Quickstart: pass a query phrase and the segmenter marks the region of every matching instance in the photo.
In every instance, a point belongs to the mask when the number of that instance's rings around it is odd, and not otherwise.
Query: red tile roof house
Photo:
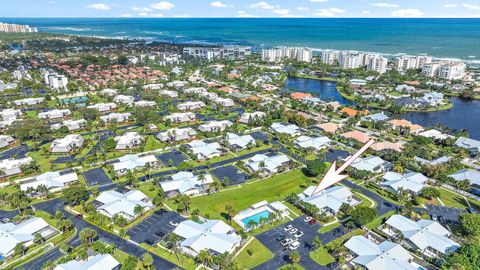
[[[340,134],[340,136],[345,137],[343,138],[353,139],[359,142],[364,143],[368,142],[371,138],[371,137],[364,133],[359,131],[353,130],[355,131],[351,131]]]
[[[297,100],[301,100],[305,98],[313,98],[313,96],[311,94],[307,93],[297,92],[293,92],[295,93],[291,93],[290,97],[293,99]]]

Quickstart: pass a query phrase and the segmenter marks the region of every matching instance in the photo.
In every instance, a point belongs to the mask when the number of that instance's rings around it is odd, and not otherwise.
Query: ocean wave
[[[99,31],[97,30],[92,28],[74,27],[61,27],[55,26],[57,27],[51,26],[49,27],[38,27],[41,29],[55,30],[60,31],[73,31],[77,32],[92,31]]]
[[[143,31],[140,33],[155,35],[165,35],[165,32],[159,31]]]

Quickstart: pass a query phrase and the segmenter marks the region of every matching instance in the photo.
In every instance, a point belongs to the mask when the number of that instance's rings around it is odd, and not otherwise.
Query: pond
[[[312,94],[316,96],[325,101],[337,101],[342,104],[346,105],[354,103],[342,97],[337,90],[335,81],[325,80],[309,79],[305,78],[289,77],[285,83],[285,90],[291,90],[301,92],[307,92]]]

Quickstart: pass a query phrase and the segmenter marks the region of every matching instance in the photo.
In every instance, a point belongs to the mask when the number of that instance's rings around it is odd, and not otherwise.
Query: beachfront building
[[[84,140],[82,136],[78,134],[71,134],[59,139],[55,139],[51,144],[50,149],[49,147],[50,152],[55,153],[68,153],[83,146],[84,142]]]
[[[0,161],[0,169],[3,173],[4,174],[0,177],[6,177],[22,173],[22,166],[28,165],[29,164],[33,162],[33,159],[30,157],[26,157],[17,159],[12,158],[4,159]]]
[[[125,113],[111,113],[107,115],[104,115],[100,116],[100,119],[106,124],[113,123],[111,122],[120,123],[128,122],[131,116],[131,113],[127,112]]]
[[[427,177],[420,173],[414,172],[407,173],[403,175],[395,172],[388,172],[383,175],[381,184],[379,185],[390,191],[397,193],[403,190],[408,192],[412,194],[418,195],[422,190],[425,186],[426,182],[429,181]]]
[[[34,190],[38,188],[38,187],[42,185],[52,192],[60,191],[69,185],[77,181],[78,181],[78,176],[76,172],[72,170],[68,169],[68,170],[52,172],[47,172],[37,176],[30,178],[19,180],[20,185],[20,189],[23,191]]]
[[[276,155],[270,156],[263,154],[258,154],[246,160],[245,165],[248,170],[255,173],[259,173],[260,175],[265,176],[282,171],[285,168],[292,162],[287,155],[281,153]]]
[[[377,156],[371,156],[363,158],[358,158],[354,161],[351,163],[351,167],[355,168],[356,170],[360,170],[367,171],[371,173],[378,173],[385,172],[391,169],[391,163],[386,161],[381,158]]]
[[[98,212],[110,218],[112,218],[117,215],[124,217],[127,221],[131,221],[140,215],[141,213],[135,211],[137,206],[142,207],[143,211],[141,212],[145,212],[152,208],[153,204],[152,205],[151,199],[142,192],[138,190],[131,190],[123,194],[119,192],[112,190],[102,192],[95,200],[94,203]]]
[[[118,106],[114,103],[98,103],[96,104],[95,104],[87,106],[87,108],[94,109],[100,112],[101,113],[109,112],[110,111],[114,111],[117,107]]]
[[[295,139],[295,146],[298,148],[304,149],[306,150],[311,149],[315,151],[319,151],[319,150],[327,148],[330,144],[331,140],[328,137],[324,136],[311,137],[303,135]]]
[[[333,65],[338,62],[340,51],[336,50],[325,50],[321,52],[321,62],[329,65]]]
[[[256,142],[254,138],[250,135],[242,135],[242,136],[232,133],[227,133],[225,140],[226,143],[228,147],[229,148],[234,151],[239,151],[252,147],[256,146]]]
[[[194,113],[190,112],[185,112],[183,113],[175,113],[168,115],[164,117],[164,120],[169,122],[172,123],[179,123],[188,122],[196,120],[196,117]]]
[[[223,149],[220,145],[220,144],[216,142],[208,143],[201,140],[195,140],[191,142],[185,145],[185,146],[190,153],[198,160],[204,160],[209,159],[220,156],[223,154]]]
[[[118,95],[114,97],[113,100],[116,103],[123,104],[128,106],[132,106],[135,100],[136,99],[132,96],[128,95]]]
[[[248,208],[241,211],[231,219],[243,228],[242,229],[248,231],[269,222],[270,221],[284,218],[289,216],[290,212],[289,208],[281,202],[277,201],[270,203],[266,201],[262,201],[252,205]]]
[[[411,56],[403,55],[401,56],[400,56],[395,59],[394,68],[397,72],[404,73],[408,70],[413,69],[418,69],[422,68],[424,64],[427,64],[432,62],[432,58],[428,56]]]
[[[240,247],[242,240],[232,227],[220,220],[207,220],[203,223],[198,223],[191,220],[185,220],[178,225],[174,230],[173,233],[181,238],[180,247],[183,252],[192,256],[196,256],[203,250],[213,254],[222,254],[227,253],[232,254],[236,249]]]
[[[152,168],[157,167],[158,161],[154,155],[129,155],[131,154],[118,158],[116,162],[111,165],[113,165],[113,169],[116,175],[125,175],[128,171],[139,170],[146,167],[148,163]]]
[[[320,213],[325,213],[335,215],[340,211],[342,204],[347,204],[353,207],[359,205],[362,201],[354,196],[354,195],[348,188],[341,186],[334,186],[321,191],[316,194],[312,196],[312,194],[315,190],[317,186],[311,186],[297,196],[302,200],[302,201],[316,206],[320,211]]]
[[[311,62],[313,55],[311,50],[307,48],[291,47],[284,47],[280,48],[266,49],[262,50],[262,61],[273,62],[279,62],[284,60],[291,59],[298,61]]]
[[[58,233],[58,230],[48,224],[43,218],[38,217],[34,217],[25,220],[19,223],[4,223],[0,224],[0,242],[2,243],[0,246],[0,255],[3,259],[8,258],[14,255],[16,246],[20,244],[26,247],[30,246],[34,244],[35,235],[38,233],[42,236],[43,239],[48,239],[52,237]]]
[[[437,77],[448,80],[459,80],[465,77],[466,73],[466,65],[464,62],[460,61],[444,60],[444,61],[428,63],[423,65],[422,70],[422,74],[428,77]]]
[[[210,174],[205,174],[195,175],[191,172],[181,171],[169,177],[169,179],[165,181],[159,183],[162,189],[168,197],[172,197],[178,194],[182,194],[190,196],[196,195],[204,192],[207,190],[210,183],[215,182]]]
[[[198,129],[199,131],[204,132],[221,132],[232,126],[233,124],[231,121],[227,120],[222,120],[218,121],[210,121],[206,123],[199,126]]]
[[[195,110],[203,108],[206,106],[204,102],[200,101],[189,101],[187,102],[181,103],[177,105],[177,109],[181,111],[191,110]]]
[[[435,221],[422,219],[415,221],[401,215],[392,215],[381,228],[383,233],[395,239],[402,235],[403,241],[407,241],[408,245],[416,249],[426,256],[435,258],[445,256],[458,249],[461,245],[450,239],[451,233],[439,223]]]
[[[99,254],[97,255],[88,257],[86,260],[77,261],[79,260],[71,260],[67,262],[58,265],[52,270],[117,270],[122,266],[112,255],[108,254]]]
[[[260,111],[256,111],[256,112],[249,113],[247,112],[243,113],[239,120],[240,123],[247,124],[254,122],[258,120],[263,120],[266,115],[266,113]]]
[[[56,109],[48,111],[38,113],[38,117],[42,119],[52,120],[61,119],[65,118],[71,115],[71,111],[69,109],[65,109],[59,110],[60,109]]]
[[[300,129],[299,127],[293,124],[283,123],[273,123],[270,127],[271,131],[275,133],[284,134],[294,137],[298,136],[301,134]]]
[[[371,55],[367,54],[363,57],[367,58],[364,61],[367,70],[378,72],[380,74],[386,73],[388,64],[388,60],[387,58],[377,54],[376,54]]]
[[[189,140],[195,138],[197,133],[196,132],[193,128],[188,127],[186,128],[174,128],[158,133],[157,137],[160,141],[165,142],[176,142],[185,140]]]
[[[127,132],[121,136],[117,136],[113,139],[117,142],[117,144],[115,148],[117,150],[128,150],[132,149],[137,146],[140,145],[143,139],[143,135],[142,137],[138,132]]]
[[[219,58],[232,60],[245,58],[247,56],[251,55],[252,48],[249,46],[230,45],[226,45],[221,47],[184,47],[183,52],[184,55],[188,55],[194,57],[203,58],[207,60],[213,60]]]
[[[0,32],[11,33],[33,33],[38,32],[38,29],[35,27],[31,27],[28,25],[16,24],[12,24],[0,22]]]

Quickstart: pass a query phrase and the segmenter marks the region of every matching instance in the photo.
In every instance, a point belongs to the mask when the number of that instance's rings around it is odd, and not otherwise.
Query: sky
[[[406,17],[427,18],[446,17],[471,17],[480,18],[480,0],[267,0],[263,1],[259,0],[168,0],[164,1],[146,0],[0,0],[0,17],[240,17],[244,18],[253,17],[318,17],[322,18],[337,17],[380,17],[385,18]]]

